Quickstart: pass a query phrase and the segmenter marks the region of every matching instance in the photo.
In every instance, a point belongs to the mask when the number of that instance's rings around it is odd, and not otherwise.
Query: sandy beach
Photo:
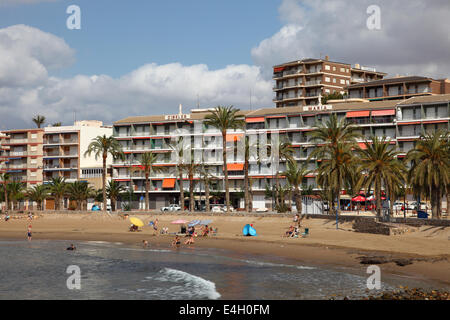
[[[115,214],[111,215],[100,213],[72,214],[39,213],[40,217],[30,222],[26,218],[4,221],[3,216],[0,222],[0,239],[26,239],[27,227],[31,222],[34,240],[102,241],[117,242],[132,245],[141,245],[143,240],[147,240],[150,245],[169,247],[174,235],[156,235],[154,230],[147,225],[149,221],[159,219],[158,234],[162,227],[169,227],[169,233],[179,232],[180,226],[171,224],[171,221],[178,219],[192,220],[196,218],[213,220],[212,226],[218,229],[218,235],[195,239],[194,247],[216,248],[257,255],[286,257],[304,264],[353,269],[360,272],[368,266],[361,263],[361,257],[380,259],[380,257],[386,261],[378,266],[386,273],[426,280],[446,287],[450,287],[450,232],[449,228],[424,226],[419,228],[410,228],[411,232],[400,235],[388,236],[353,232],[352,223],[341,223],[337,231],[334,220],[316,219],[304,219],[301,226],[309,228],[311,234],[305,238],[286,238],[282,236],[292,223],[292,218],[284,217],[264,217],[210,216],[155,214],[130,214],[143,220],[146,225],[140,232],[129,232],[130,221]],[[242,228],[246,223],[253,224],[258,233],[257,237],[242,237]]]

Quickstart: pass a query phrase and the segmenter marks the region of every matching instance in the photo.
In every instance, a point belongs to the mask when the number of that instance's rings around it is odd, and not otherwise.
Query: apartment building
[[[345,63],[330,61],[328,57],[324,59],[305,59],[298,61],[288,62],[274,67],[273,79],[275,83],[273,90],[275,93],[274,101],[277,107],[289,107],[294,106],[317,105],[321,96],[336,92],[346,94],[346,87],[352,84],[368,81],[383,79],[386,73],[379,72],[374,68],[362,66],[358,64],[352,65]]]
[[[431,78],[419,76],[409,76],[407,77],[397,77],[386,79],[360,83],[349,85],[346,89],[350,98],[358,98],[367,99],[371,101],[399,99],[407,99],[411,97],[438,94],[445,94],[450,93],[450,80],[446,79],[436,80]]]
[[[101,187],[101,179],[103,170],[101,158],[95,159],[95,155],[87,156],[84,155],[93,139],[99,136],[105,135],[108,137],[112,135],[112,127],[104,126],[101,121],[89,120],[75,122],[73,126],[50,127],[46,127],[44,132],[43,151],[43,182],[48,183],[52,178],[59,177],[63,177],[68,182],[79,180],[87,181],[97,188]],[[112,164],[111,156],[107,160],[107,166]]]
[[[78,180],[84,180],[98,186],[102,171],[102,159],[95,159],[95,155],[84,156],[90,142],[99,135],[112,136],[112,127],[103,126],[102,121],[78,121],[72,126],[49,127],[32,129],[9,130],[4,132],[1,156],[5,160],[2,169],[10,173],[10,180],[25,183],[27,187],[48,182],[54,177],[64,177],[68,183]],[[109,165],[113,161],[109,159]]]
[[[404,154],[415,145],[409,143],[418,139],[421,132],[441,128],[449,128],[450,95],[437,95],[406,100],[368,101],[348,102],[342,101],[326,105],[286,107],[241,111],[240,115],[246,120],[246,130],[235,130],[227,132],[227,150],[235,150],[246,136],[261,143],[270,145],[276,136],[279,140],[288,139],[295,151],[294,157],[297,162],[305,162],[316,146],[310,139],[308,132],[312,131],[317,123],[326,121],[332,113],[358,126],[361,134],[368,139],[373,135],[389,137],[391,144],[400,148]],[[144,177],[141,171],[129,170],[139,166],[139,159],[142,153],[151,151],[157,155],[157,166],[165,169],[151,175],[150,207],[154,209],[172,203],[177,203],[179,195],[179,183],[177,173],[177,161],[172,157],[173,150],[170,146],[171,141],[177,141],[182,137],[191,141],[193,150],[208,152],[208,161],[204,164],[214,177],[211,190],[221,195],[224,193],[224,183],[221,134],[213,128],[207,128],[204,124],[204,119],[208,112],[194,112],[175,116],[130,117],[114,123],[114,134],[123,146],[128,158],[124,161],[114,161],[113,166],[113,178],[139,194],[144,195]],[[274,186],[276,173],[284,171],[286,167],[286,159],[279,159],[279,166],[275,166],[273,161],[259,161],[258,150],[250,153],[249,168],[253,198],[253,208],[270,208],[273,202],[265,197],[266,186]],[[229,152],[227,156],[232,204],[236,208],[243,208],[244,162],[243,156],[237,152]],[[204,185],[200,174],[194,174],[196,198],[204,197]],[[304,187],[310,187],[318,191],[313,173],[304,180]],[[189,187],[189,180],[186,173],[183,177],[183,187],[186,192]],[[317,168],[318,163],[314,160],[308,164],[310,170]],[[364,138],[358,142],[364,147]],[[280,185],[286,183],[281,176]]]
[[[25,183],[27,187],[38,184],[43,183],[42,150],[44,129],[37,129],[30,129],[10,130],[3,133],[8,137],[3,145],[3,146],[10,150],[4,150],[4,159],[6,159],[3,166],[3,170],[9,173],[11,180]]]

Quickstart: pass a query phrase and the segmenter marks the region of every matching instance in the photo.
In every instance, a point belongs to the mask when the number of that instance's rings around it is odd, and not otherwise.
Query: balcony
[[[306,81],[305,85],[308,86],[320,85],[321,84],[321,80],[313,80],[311,81]]]

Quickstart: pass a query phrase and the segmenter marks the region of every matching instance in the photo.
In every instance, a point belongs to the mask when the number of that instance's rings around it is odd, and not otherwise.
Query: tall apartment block
[[[406,99],[417,96],[421,96],[437,94],[445,94],[450,93],[450,80],[446,79],[436,80],[431,78],[419,76],[410,76],[406,77],[397,77],[375,81],[359,83],[350,85],[346,89],[350,98],[358,98],[367,99],[373,101],[399,99]]]
[[[294,61],[275,66],[274,67],[273,79],[275,83],[273,90],[275,93],[274,101],[277,108],[282,107],[286,107],[312,105],[318,105],[320,96],[336,92],[342,93],[346,93],[346,87],[352,84],[383,79],[386,73],[381,72],[377,72],[375,68],[360,66],[358,63],[353,66],[345,63],[329,61],[328,56],[324,59],[305,59],[298,61]]]
[[[268,145],[274,133],[282,139],[288,140],[295,151],[294,157],[297,162],[305,162],[317,145],[312,142],[308,133],[314,129],[318,123],[326,121],[333,113],[349,122],[357,125],[360,133],[367,139],[374,135],[387,137],[392,145],[398,147],[404,156],[414,145],[421,133],[441,129],[449,129],[450,95],[434,95],[423,97],[416,97],[405,100],[367,101],[348,102],[344,100],[325,105],[261,109],[250,111],[241,111],[240,115],[245,119],[246,127],[241,130],[232,130],[227,133],[227,150],[247,136],[260,140],[261,134],[266,136]],[[177,163],[171,156],[172,152],[169,143],[182,137],[191,140],[193,150],[209,152],[211,156],[205,165],[214,177],[211,190],[223,195],[224,185],[221,133],[204,125],[204,120],[208,112],[202,111],[189,114],[133,117],[120,120],[114,123],[114,135],[121,143],[128,158],[124,161],[118,160],[113,163],[113,179],[130,188],[140,195],[144,195],[144,177],[142,173],[131,169],[138,166],[142,153],[151,151],[157,155],[157,166],[166,169],[151,175],[150,207],[154,209],[172,203],[177,203],[179,195],[179,183],[177,173]],[[279,169],[270,163],[264,164],[259,161],[256,153],[252,153],[249,160],[249,176],[251,180],[253,208],[270,208],[273,202],[265,196],[266,186],[271,186],[275,184],[276,171],[283,172],[287,166],[285,160],[281,159]],[[237,153],[229,153],[228,164],[232,205],[236,208],[243,208],[244,158]],[[204,184],[199,174],[194,175],[196,199],[204,199]],[[309,187],[318,190],[315,179],[315,174],[311,173],[303,182],[304,188]],[[186,173],[183,177],[183,187],[186,192],[189,186],[189,179]],[[319,163],[315,159],[307,165],[310,170],[316,169]],[[283,178],[279,178],[282,186],[286,183]],[[364,139],[360,139],[360,146],[364,147]],[[181,133],[180,128],[186,129]],[[200,132],[195,128],[201,128]]]
[[[112,136],[112,127],[104,127],[101,121],[78,121],[72,126],[48,127],[37,129],[10,130],[4,132],[8,140],[2,145],[10,149],[2,156],[8,161],[3,166],[3,170],[9,172],[12,180],[23,182],[29,187],[37,184],[48,183],[53,177],[64,177],[68,183],[78,180],[87,180],[97,187],[101,184],[102,159],[95,159],[94,155],[84,157],[84,154],[92,140],[99,135]],[[109,165],[113,161],[109,159]]]

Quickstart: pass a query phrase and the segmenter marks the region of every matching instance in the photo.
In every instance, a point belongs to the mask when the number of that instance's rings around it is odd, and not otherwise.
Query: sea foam
[[[149,280],[173,283],[174,285],[170,287],[168,291],[172,297],[180,299],[218,299],[221,295],[216,290],[215,283],[183,271],[169,268],[163,268],[155,276],[145,277]],[[160,297],[164,299],[166,297]]]

